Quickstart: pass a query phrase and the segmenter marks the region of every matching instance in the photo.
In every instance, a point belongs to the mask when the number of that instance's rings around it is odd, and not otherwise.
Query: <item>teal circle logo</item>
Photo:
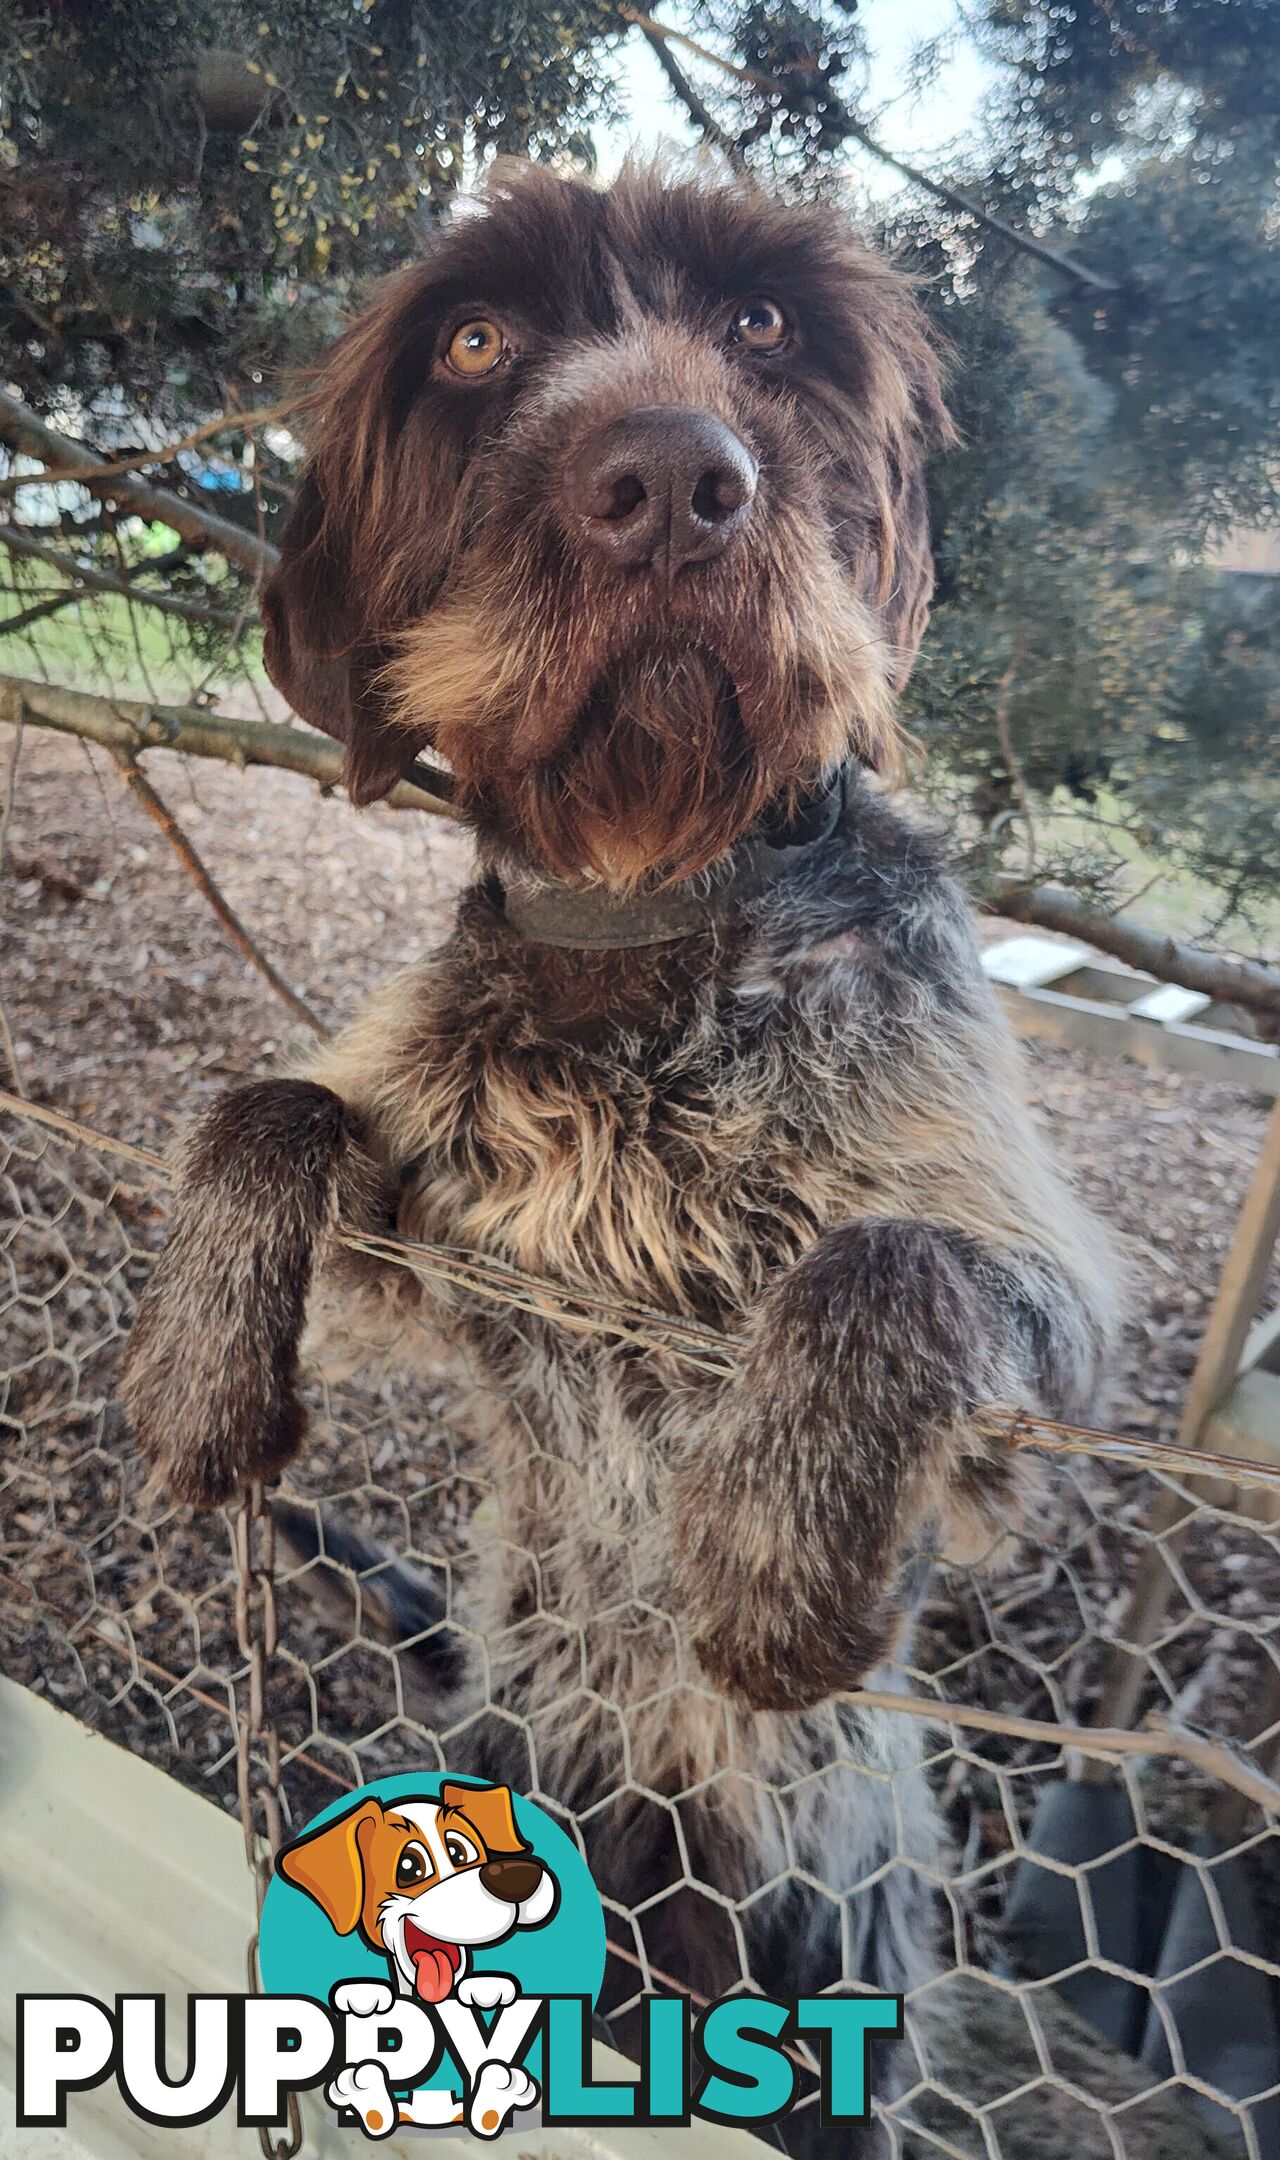
[[[364,2060],[351,2060],[327,2090],[331,2105],[356,2117],[368,2136],[386,2135],[404,2123],[461,2123],[486,2136],[538,2101],[542,2035],[534,2030],[517,2062],[510,2060],[525,1998],[570,1995],[598,2000],[607,1947],[602,1905],[585,1862],[569,1836],[534,1803],[504,1787],[433,1771],[382,1777],[325,1808],[278,1853],[260,1918],[259,1964],[265,1992],[326,2000],[368,2051]],[[423,2062],[419,2034],[436,2033],[436,2060]]]

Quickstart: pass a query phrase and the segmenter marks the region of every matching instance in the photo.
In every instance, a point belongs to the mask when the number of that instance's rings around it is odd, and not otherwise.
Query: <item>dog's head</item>
[[[744,182],[634,170],[603,191],[530,167],[499,167],[476,203],[457,212],[426,259],[394,277],[334,350],[310,400],[314,451],[265,601],[268,669],[299,714],[346,741],[348,788],[359,803],[380,797],[419,748],[432,744],[453,766],[462,805],[491,839],[537,867],[623,886],[650,872],[684,876],[720,855],[772,799],[855,753],[879,769],[895,763],[894,701],[924,628],[932,577],[921,461],[929,440],[948,433],[935,355],[907,281],[857,240],[834,208],[782,204]]]
[[[412,1797],[390,1806],[375,1798],[296,1840],[278,1856],[280,1874],[315,1900],[339,1935],[355,1933],[389,1957],[402,1989],[432,2003],[445,1999],[465,1969],[467,1948],[501,1942],[518,1926],[538,1926],[551,1917],[558,1899],[555,1878],[518,1832],[507,1787],[474,1787],[445,1783],[438,1797]]]

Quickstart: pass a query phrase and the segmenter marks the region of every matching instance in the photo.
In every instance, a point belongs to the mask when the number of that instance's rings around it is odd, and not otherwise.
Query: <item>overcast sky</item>
[[[927,95],[917,99],[905,91],[904,70],[917,42],[957,30],[961,19],[957,0],[862,0],[857,14],[873,55],[867,115],[878,114],[877,136],[890,148],[928,168],[944,163],[951,146],[980,123],[980,103],[990,75],[963,35]],[[692,124],[674,99],[650,48],[636,32],[618,49],[617,78],[627,117],[621,126],[601,133],[599,147],[605,172],[614,169],[630,144],[649,148],[665,139],[692,140]],[[891,192],[898,183],[894,175],[863,152],[851,150],[850,161],[859,183],[878,193]],[[695,79],[706,72],[683,51],[680,62]],[[681,11],[673,5],[667,18],[678,22]]]

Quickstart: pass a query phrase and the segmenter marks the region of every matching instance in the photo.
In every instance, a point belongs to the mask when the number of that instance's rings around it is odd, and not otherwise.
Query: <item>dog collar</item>
[[[833,834],[844,806],[849,766],[845,766],[799,803],[789,816],[769,810],[729,854],[708,870],[669,888],[625,896],[546,881],[516,869],[501,876],[503,913],[510,926],[529,942],[570,949],[611,951],[661,944],[704,932],[730,907],[755,898],[821,852]]]

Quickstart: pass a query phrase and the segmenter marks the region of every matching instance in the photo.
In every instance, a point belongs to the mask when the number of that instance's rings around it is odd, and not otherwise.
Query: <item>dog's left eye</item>
[[[443,355],[446,366],[456,375],[473,380],[490,374],[509,356],[510,346],[500,326],[489,318],[476,318],[460,325],[453,334]]]
[[[777,302],[766,296],[755,296],[742,303],[737,309],[732,322],[732,338],[752,351],[771,352],[780,349],[789,339],[791,328],[787,315]]]
[[[476,1862],[480,1857],[478,1851],[466,1837],[456,1832],[451,1832],[445,1838],[445,1848],[451,1863],[455,1868],[464,1868]]]

